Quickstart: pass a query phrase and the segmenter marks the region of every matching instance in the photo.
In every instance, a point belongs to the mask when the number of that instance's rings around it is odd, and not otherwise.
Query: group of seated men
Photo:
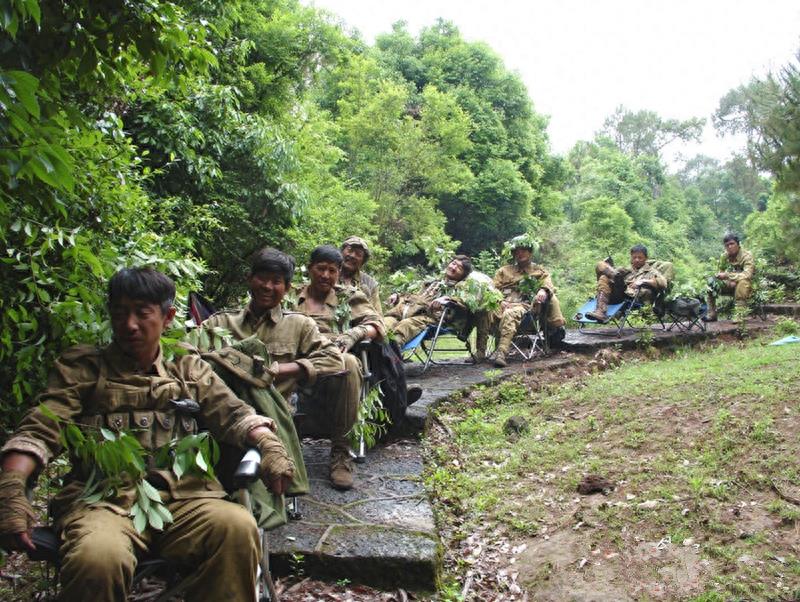
[[[224,327],[234,339],[258,338],[269,351],[275,386],[285,398],[300,386],[313,389],[328,411],[331,434],[330,478],[334,488],[347,489],[353,487],[353,469],[348,438],[358,410],[362,372],[352,349],[362,340],[380,341],[391,331],[400,344],[437,321],[445,307],[460,304],[459,294],[468,278],[477,279],[503,293],[498,307],[477,317],[477,359],[484,359],[488,334],[494,329],[497,337],[495,364],[505,366],[511,342],[524,315],[542,313],[555,343],[564,338],[564,321],[550,274],[532,261],[534,245],[524,236],[511,240],[512,262],[498,269],[492,281],[474,271],[469,257],[457,255],[448,264],[441,278],[427,282],[415,295],[390,295],[389,309],[383,317],[377,282],[361,270],[370,253],[366,242],[354,236],[346,240],[340,249],[326,245],[313,250],[308,265],[309,285],[290,292],[295,266],[292,257],[273,248],[262,249],[252,260],[247,280],[251,300],[243,309],[215,313],[202,326],[211,334]],[[159,339],[175,317],[175,286],[167,276],[149,268],[124,268],[109,281],[107,303],[114,340],[105,347],[79,346],[66,350],[55,363],[45,390],[0,453],[0,548],[32,549],[31,529],[36,517],[26,492],[42,469],[63,450],[59,422],[68,420],[84,428],[132,429],[147,451],[156,452],[156,444],[197,431],[199,421],[219,441],[243,448],[254,445],[261,453],[262,480],[274,493],[283,493],[295,472],[293,463],[275,433],[275,423],[240,400],[197,353],[191,352],[166,361]],[[89,505],[82,497],[89,475],[86,467],[76,464],[50,509],[60,536],[62,600],[83,600],[89,591],[95,600],[123,600],[128,594],[139,554],[152,548],[162,556],[197,568],[189,580],[186,599],[253,600],[260,547],[255,521],[242,507],[222,499],[226,493],[217,480],[188,476],[178,479],[170,470],[150,470],[146,480],[156,488],[174,520],[161,530],[136,531],[130,514],[134,497],[133,487],[119,486],[113,496]],[[597,310],[590,316],[602,323],[607,305],[642,288],[663,288],[667,281],[648,261],[646,248],[638,244],[631,249],[631,268],[615,269],[606,262],[597,264]],[[720,292],[733,294],[738,304],[746,302],[754,269],[752,255],[740,248],[738,238],[728,235],[718,274]],[[175,399],[194,399],[200,407],[196,420],[177,419]],[[717,319],[713,297],[709,297],[709,320]]]

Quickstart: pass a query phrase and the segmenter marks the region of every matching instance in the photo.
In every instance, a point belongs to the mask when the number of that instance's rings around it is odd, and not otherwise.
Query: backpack
[[[379,384],[381,393],[381,400],[391,419],[393,428],[400,424],[404,419],[407,406],[407,385],[401,352],[397,343],[392,341],[378,344],[373,343],[370,347],[368,352],[371,371],[372,375],[371,380],[372,385]]]
[[[700,316],[702,303],[699,299],[682,296],[681,297],[677,297],[668,303],[668,309],[671,314],[677,317],[690,318],[695,318]]]

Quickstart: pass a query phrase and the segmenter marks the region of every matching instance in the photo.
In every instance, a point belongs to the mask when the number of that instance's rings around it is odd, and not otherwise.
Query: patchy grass
[[[800,409],[797,405],[800,359],[797,346],[770,347],[757,340],[744,346],[719,346],[703,351],[682,350],[660,361],[626,363],[617,369],[542,387],[537,379],[508,381],[441,406],[428,448],[427,478],[445,538],[449,539],[448,580],[464,584],[468,600],[501,594],[521,599],[525,591],[537,599],[556,600],[569,598],[726,600],[733,599],[794,599],[800,595],[800,501],[800,440]],[[616,484],[610,494],[579,495],[575,488],[587,474],[602,476]],[[511,415],[524,418],[530,428],[511,439],[502,426]]]

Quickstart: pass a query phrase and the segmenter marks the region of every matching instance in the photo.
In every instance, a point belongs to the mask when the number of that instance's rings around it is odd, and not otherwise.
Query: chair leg
[[[427,354],[427,357],[422,370],[423,374],[425,372],[432,361],[432,357],[443,325],[447,314],[447,310],[444,310],[437,324],[433,339],[431,344],[430,349]]]
[[[258,598],[258,602],[279,602],[279,598],[269,567],[269,552],[268,535],[266,531],[260,529],[260,533],[262,552],[262,556],[260,564],[259,587]]]

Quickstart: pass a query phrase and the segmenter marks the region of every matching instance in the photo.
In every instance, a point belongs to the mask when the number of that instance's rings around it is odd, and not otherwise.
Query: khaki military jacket
[[[440,297],[447,296],[456,304],[463,305],[458,295],[458,290],[464,281],[452,281],[444,278],[425,283],[419,292],[415,294],[403,295],[398,302],[386,315],[400,320],[417,315],[426,314],[438,318],[444,309],[440,308],[435,310],[430,307],[431,302]]]
[[[220,312],[209,317],[201,326],[207,330],[216,327],[221,327],[230,331],[235,339],[242,340],[254,335],[265,344],[270,354],[269,360],[284,363],[297,362],[305,369],[305,384],[314,385],[318,376],[337,373],[345,370],[343,358],[337,347],[326,337],[322,335],[312,319],[299,313],[284,311],[281,307],[276,307],[258,318],[250,311],[249,306],[241,310]],[[298,379],[292,378],[275,383],[276,388],[287,399],[298,385]]]
[[[352,279],[346,279],[340,276],[340,281],[342,285],[358,286],[365,295],[376,312],[382,316],[383,312],[380,298],[379,283],[370,275],[359,270]]]
[[[248,405],[235,396],[208,364],[195,353],[183,355],[170,362],[164,361],[161,350],[149,371],[140,371],[116,344],[102,348],[84,345],[67,349],[55,363],[46,388],[14,434],[2,448],[2,452],[21,452],[34,455],[42,467],[62,451],[58,425],[41,411],[38,405],[44,405],[54,414],[96,433],[101,426],[116,431],[126,430],[135,436],[146,450],[154,451],[175,439],[198,431],[198,420],[218,441],[244,448],[248,432],[257,426],[275,426],[269,418],[260,416]],[[172,471],[153,471],[167,485],[173,499],[224,497],[226,493],[218,481],[187,475],[178,481]],[[81,496],[88,475],[76,468],[54,501],[55,515],[60,516]],[[117,497],[98,503],[122,514],[128,513],[136,496],[133,485],[119,489]],[[197,417],[176,414],[170,400],[194,399],[201,406]]]
[[[755,263],[752,254],[740,247],[736,257],[732,260],[728,257],[727,253],[723,253],[720,258],[719,267],[720,271],[728,272],[728,276],[726,280],[737,282],[745,280],[749,281],[753,279],[755,272]]]
[[[329,291],[325,301],[323,311],[318,313],[310,311],[307,301],[310,296],[310,285],[306,285],[298,292],[296,304],[293,309],[313,319],[321,333],[333,341],[340,334],[351,334],[357,341],[363,338],[363,333],[357,333],[353,329],[357,327],[372,326],[378,331],[378,338],[383,338],[386,333],[382,318],[376,311],[366,296],[360,289],[350,286],[337,285]]]
[[[636,271],[631,267],[622,268],[620,271],[624,274],[624,281],[627,287],[629,288],[636,284],[644,282],[654,282],[657,289],[661,290],[666,289],[668,283],[666,278],[652,265],[649,260],[640,268]]]
[[[494,285],[504,296],[504,300],[513,303],[528,303],[532,300],[525,297],[520,290],[519,285],[525,276],[529,276],[539,281],[539,288],[544,288],[551,296],[557,293],[549,273],[543,267],[536,264],[530,263],[524,271],[516,264],[508,264],[498,269],[494,276],[493,281]]]

